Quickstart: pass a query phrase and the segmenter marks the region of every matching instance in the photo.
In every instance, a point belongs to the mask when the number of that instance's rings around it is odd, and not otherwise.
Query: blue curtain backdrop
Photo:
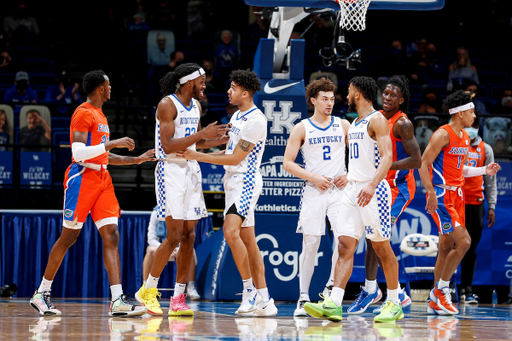
[[[0,211],[1,223],[0,285],[15,283],[18,287],[17,297],[31,297],[42,279],[51,248],[61,234],[62,224],[62,211]],[[110,297],[110,286],[107,273],[103,264],[102,240],[91,218],[89,216],[77,241],[67,252],[52,285],[52,295],[56,297]],[[118,228],[120,236],[119,248],[123,289],[125,293],[135,293],[142,283],[142,264],[147,244],[147,229],[151,212],[122,212]],[[213,229],[212,218],[206,218],[199,221],[196,231],[196,246],[208,237]],[[162,287],[170,288],[174,286],[175,274],[175,263],[169,262],[165,269],[160,282]]]

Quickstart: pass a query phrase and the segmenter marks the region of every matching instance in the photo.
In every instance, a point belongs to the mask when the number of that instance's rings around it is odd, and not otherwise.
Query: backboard
[[[372,0],[369,7],[370,10],[416,10],[420,11],[433,10],[438,10],[443,8],[446,0]],[[266,7],[300,7],[323,8],[329,8],[335,10],[339,10],[339,5],[333,0],[244,0],[247,5]]]

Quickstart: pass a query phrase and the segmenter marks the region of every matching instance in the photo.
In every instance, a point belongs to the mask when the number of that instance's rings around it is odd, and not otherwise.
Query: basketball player
[[[307,313],[314,317],[338,321],[342,321],[342,303],[346,285],[352,273],[354,253],[359,240],[365,232],[382,264],[388,288],[388,299],[380,314],[375,317],[375,322],[393,322],[404,317],[398,296],[400,290],[398,286],[398,264],[389,241],[391,230],[390,214],[391,206],[391,192],[388,182],[384,179],[393,162],[392,147],[388,123],[385,117],[373,108],[372,102],[376,99],[378,91],[377,83],[370,77],[355,77],[350,81],[348,97],[349,111],[358,113],[358,117],[352,123],[347,133],[349,146],[349,168],[347,178],[349,182],[342,194],[340,210],[336,227],[336,234],[339,240],[339,254],[335,270],[334,286],[330,297],[316,304],[306,303],[304,307]]]
[[[183,149],[208,148],[225,143],[227,139],[225,125],[215,125],[216,121],[201,131],[200,122],[201,108],[197,99],[201,96],[205,86],[205,71],[195,62],[179,65],[174,72],[169,72],[160,81],[164,97],[158,105],[156,114],[155,149],[158,162],[155,172],[155,184],[157,200],[157,219],[166,221],[167,235],[155,252],[155,258],[146,282],[135,295],[136,299],[148,308],[148,313],[155,315],[163,314],[157,299],[160,295],[157,289],[159,278],[173,250],[180,242],[180,248],[177,258],[177,273],[173,296],[170,300],[169,316],[184,315],[193,316],[193,311],[186,305],[184,293],[191,260],[193,256],[193,246],[195,238],[195,228],[198,220],[207,216],[202,190],[201,169],[196,161],[188,161],[177,157],[175,153]]]
[[[452,303],[449,288],[450,279],[467,251],[471,244],[471,239],[465,227],[465,210],[463,193],[464,177],[472,177],[486,174],[494,176],[500,168],[495,162],[483,167],[475,167],[465,166],[470,143],[470,139],[463,127],[472,127],[475,117],[471,94],[460,90],[447,97],[443,104],[443,109],[448,110],[451,116],[450,123],[442,126],[433,134],[422,156],[422,165],[419,172],[423,184],[427,192],[426,212],[431,214],[439,229],[439,251],[434,271],[436,286],[431,292],[428,312],[435,314],[457,314],[458,310]]]
[[[416,188],[413,171],[421,166],[421,155],[418,143],[414,135],[414,127],[406,114],[409,109],[409,80],[404,76],[393,76],[388,80],[382,93],[383,110],[380,111],[388,121],[393,150],[393,162],[386,176],[386,180],[391,188],[391,221],[392,227],[401,214],[413,199]],[[365,269],[366,275],[365,284],[357,298],[347,311],[350,314],[362,314],[369,305],[379,301],[382,295],[376,281],[378,268],[378,260],[371,242],[367,239],[367,249],[365,259]],[[399,297],[403,308],[408,306],[413,302],[404,290],[400,290]],[[378,315],[385,304],[373,311]]]
[[[264,151],[267,132],[267,120],[265,116],[255,105],[253,101],[254,94],[261,89],[261,84],[256,73],[248,70],[236,70],[231,73],[231,86],[228,92],[230,104],[238,106],[239,110],[234,113],[230,121],[231,129],[229,133],[230,138],[226,149],[225,154],[205,154],[193,151],[189,149],[181,153],[183,158],[225,166],[224,186],[226,203],[224,213],[225,218],[223,228],[225,238],[231,250],[235,263],[243,281],[243,290],[242,303],[235,313],[240,316],[273,316],[277,314],[277,309],[266,285],[264,264],[255,237],[255,220],[254,213],[255,207],[262,190],[262,179],[259,169]]]
[[[307,103],[315,108],[313,116],[298,123],[291,132],[285,152],[283,164],[285,170],[293,175],[305,180],[301,198],[299,219],[297,232],[303,234],[302,252],[300,257],[299,270],[299,276],[300,296],[293,316],[308,316],[303,305],[309,301],[309,289],[315,266],[316,255],[321,241],[321,237],[325,232],[325,218],[327,214],[334,232],[340,207],[342,189],[347,183],[345,161],[346,138],[350,122],[331,115],[335,99],[335,86],[327,77],[311,82],[306,88]],[[301,167],[294,162],[301,149],[305,166]],[[332,267],[335,267],[338,252],[333,252]]]
[[[87,95],[87,101],[76,109],[71,119],[70,136],[72,143],[72,163],[66,171],[64,182],[64,205],[62,234],[52,248],[41,284],[29,302],[42,315],[62,315],[60,311],[53,305],[50,294],[52,282],[69,247],[74,244],[89,213],[90,212],[103,241],[103,256],[111,287],[112,299],[108,315],[118,317],[143,315],[148,309],[127,302],[121,285],[120,262],[118,249],[119,237],[117,228],[120,208],[114,192],[112,180],[107,169],[107,164],[116,165],[141,164],[146,161],[154,160],[154,150],[148,151],[138,157],[119,156],[108,151],[114,148],[126,148],[131,151],[135,145],[133,140],[127,137],[111,141],[109,139],[109,128],[107,120],[102,111],[102,104],[110,99],[111,90],[109,78],[102,70],[88,72],[83,79],[83,87]]]

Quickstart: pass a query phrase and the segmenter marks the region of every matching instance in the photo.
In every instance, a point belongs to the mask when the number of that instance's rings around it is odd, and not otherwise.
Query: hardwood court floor
[[[370,306],[369,312],[359,315],[345,315],[342,324],[313,318],[292,318],[296,303],[276,303],[280,313],[274,318],[239,318],[234,313],[239,304],[235,302],[209,302],[203,301],[189,304],[196,312],[195,318],[170,318],[166,315],[169,303],[168,299],[162,301],[165,316],[161,317],[146,315],[136,318],[108,318],[108,301],[104,299],[54,299],[55,304],[64,314],[59,317],[42,317],[30,306],[27,299],[0,299],[0,339],[5,340],[204,340],[380,340],[512,340],[512,307],[504,305],[493,306],[489,305],[469,306],[459,305],[460,314],[454,317],[438,316],[430,316],[426,314],[426,303],[415,303],[405,310],[406,317],[395,324],[374,324],[372,311],[375,306]],[[345,303],[345,310],[351,302]]]

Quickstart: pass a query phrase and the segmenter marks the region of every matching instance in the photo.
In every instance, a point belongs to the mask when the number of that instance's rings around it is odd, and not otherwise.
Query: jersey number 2
[[[331,156],[329,155],[331,151],[330,148],[330,146],[324,146],[323,149],[324,150],[323,155],[323,160],[331,160]]]

